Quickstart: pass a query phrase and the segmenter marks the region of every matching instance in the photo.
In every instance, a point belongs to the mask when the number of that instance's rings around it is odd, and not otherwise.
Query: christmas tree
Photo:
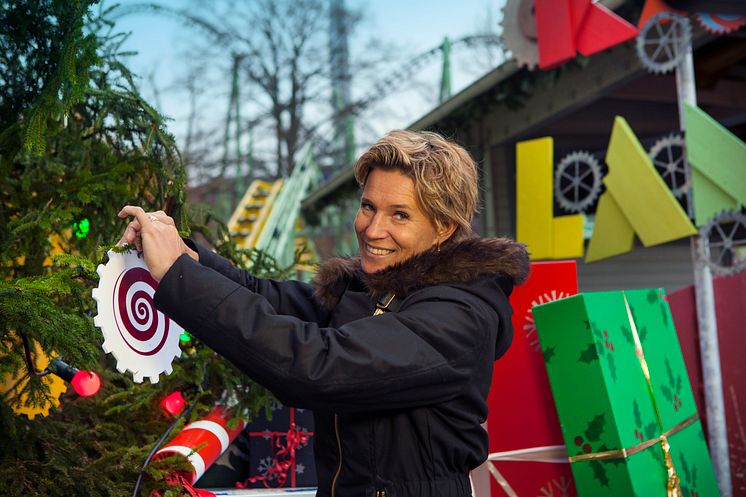
[[[113,360],[102,353],[100,331],[93,325],[94,305],[90,290],[97,285],[96,264],[105,261],[105,251],[117,242],[126,224],[115,216],[124,204],[142,205],[146,210],[165,209],[185,234],[192,228],[212,240],[219,252],[241,265],[252,263],[255,273],[283,278],[269,256],[237,250],[222,229],[208,230],[209,215],[190,211],[185,205],[185,172],[173,138],[165,129],[164,118],[139,95],[135,79],[122,62],[121,46],[126,36],[117,33],[106,12],[89,0],[0,0],[0,74],[0,262],[0,392],[0,494],[12,496],[46,495],[105,496],[130,495],[149,451],[173,421],[158,409],[160,400],[175,390],[184,392],[192,419],[200,416],[221,400],[230,399],[237,414],[244,417],[268,407],[270,395],[194,340],[182,343],[182,357],[174,362],[174,372],[156,384],[138,384],[113,369]],[[78,395],[46,367],[55,358],[83,370],[94,370],[102,377],[102,389],[91,398]],[[149,465],[141,494],[182,495],[182,489],[166,487],[162,477],[175,468],[173,461],[165,460]],[[178,419],[174,432],[189,419]]]

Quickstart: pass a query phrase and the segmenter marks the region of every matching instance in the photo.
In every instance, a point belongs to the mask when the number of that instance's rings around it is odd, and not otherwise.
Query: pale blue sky
[[[496,32],[503,0],[369,0],[345,0],[348,6],[363,7],[365,16],[355,38],[350,40],[352,52],[367,45],[367,41],[373,38],[395,48],[391,53],[391,62],[388,70],[393,70],[415,56],[440,44],[445,36],[456,39],[484,30],[489,24]],[[195,31],[185,27],[175,19],[151,14],[132,14],[117,21],[118,30],[133,32],[124,48],[140,52],[128,60],[128,66],[143,78],[141,82],[142,91],[149,100],[154,101],[153,82],[157,88],[162,112],[174,119],[169,128],[181,140],[185,134],[187,109],[184,92],[173,83],[183,78],[188,62],[187,48],[191,37],[197,36]],[[357,133],[358,141],[372,140],[389,129],[406,126],[430,110],[436,103],[441,71],[440,60],[435,60],[401,89],[372,109],[359,120]],[[454,94],[490,69],[490,65],[478,60],[478,54],[462,50],[452,52],[452,81]],[[213,76],[213,81],[207,85],[209,90],[217,92],[213,98],[206,98],[216,125],[224,120],[229,80],[228,76]],[[366,82],[356,81],[353,73],[353,94],[359,96]],[[178,7],[188,4],[188,0],[162,0],[163,4]],[[119,0],[122,6],[142,2],[134,0]]]
[[[347,0],[348,5],[364,7],[365,17],[360,29],[360,38],[379,37],[383,40],[400,44],[414,55],[440,44],[445,36],[455,39],[473,33],[485,26],[488,15],[498,16],[504,0],[372,0],[365,2],[358,0]],[[175,19],[148,14],[132,14],[118,21],[117,26],[126,31],[131,31],[132,35],[125,47],[139,51],[139,55],[132,60],[132,69],[146,71],[155,63],[163,65],[179,59],[179,43],[184,41],[184,36],[193,34]],[[176,7],[187,3],[182,0],[166,0],[158,3]],[[142,2],[138,0],[126,0],[117,2],[124,6]]]

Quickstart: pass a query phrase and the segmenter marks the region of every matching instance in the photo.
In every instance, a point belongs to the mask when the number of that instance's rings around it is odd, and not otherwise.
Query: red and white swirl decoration
[[[94,323],[101,328],[104,336],[103,349],[117,359],[117,368],[120,372],[131,371],[135,382],[142,382],[144,377],[148,377],[152,383],[157,383],[160,373],[170,374],[172,370],[171,362],[180,355],[179,336],[184,331],[180,326],[154,307],[153,300],[157,284],[148,271],[144,261],[133,251],[118,253],[109,250],[109,262],[105,265],[100,265],[97,270],[100,280],[98,288],[93,290],[92,295],[97,302],[98,314],[94,319]]]
[[[131,349],[142,355],[148,356],[153,355],[163,348],[169,332],[170,319],[155,309],[153,302],[153,297],[157,284],[148,271],[138,266],[127,270],[121,274],[119,280],[115,286],[114,302],[117,328],[122,337]]]

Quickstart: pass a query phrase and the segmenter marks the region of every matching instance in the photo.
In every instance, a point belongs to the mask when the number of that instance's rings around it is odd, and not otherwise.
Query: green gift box
[[[534,307],[533,314],[574,477],[580,497],[668,497],[667,490],[678,476],[682,497],[713,497],[720,496],[670,312],[662,289],[585,293]]]

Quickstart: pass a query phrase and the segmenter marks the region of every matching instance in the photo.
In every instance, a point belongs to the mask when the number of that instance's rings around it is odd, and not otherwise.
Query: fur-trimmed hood
[[[334,258],[327,261],[320,266],[313,281],[315,291],[322,304],[327,308],[333,308],[351,281],[357,280],[362,282],[373,297],[378,298],[391,291],[402,299],[418,288],[449,282],[463,282],[490,276],[502,276],[511,279],[514,285],[525,281],[529,272],[529,258],[524,244],[518,243],[508,238],[484,238],[475,237],[442,245],[439,251],[434,248],[427,250],[401,262],[374,273],[363,273],[360,257]]]

